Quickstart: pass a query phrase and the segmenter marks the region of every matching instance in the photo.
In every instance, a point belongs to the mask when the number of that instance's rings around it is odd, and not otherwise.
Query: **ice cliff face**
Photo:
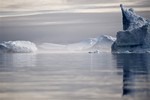
[[[125,51],[132,52],[149,52],[150,50],[150,21],[149,21],[146,19],[136,14],[133,9],[127,9],[122,6],[124,5],[120,5],[122,13],[123,19],[123,31],[121,31],[117,32],[117,36],[116,36],[117,38],[115,42],[113,43],[112,48],[112,52],[127,52]]]
[[[130,30],[135,29],[141,27],[147,23],[149,22],[144,18],[136,14],[132,8],[127,9],[125,8],[124,7],[122,4],[120,5],[121,9],[123,18],[123,30]]]

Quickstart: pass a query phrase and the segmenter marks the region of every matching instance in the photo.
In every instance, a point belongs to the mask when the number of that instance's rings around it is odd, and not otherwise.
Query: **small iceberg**
[[[37,50],[37,48],[35,44],[29,41],[8,41],[0,43],[0,52],[3,53],[27,53],[36,52]]]
[[[70,44],[66,46],[71,50],[71,49],[74,50],[88,50],[89,52],[93,52],[99,50],[97,51],[102,51],[103,53],[103,49],[109,49],[114,41],[117,39],[111,36],[106,35],[102,35],[96,38],[93,38],[87,39],[78,43]]]
[[[122,4],[120,5],[121,9],[123,18],[122,17],[123,21],[123,31],[121,31],[117,32],[117,36],[116,36],[117,38],[115,42],[113,44],[111,48],[112,52],[119,52],[119,53],[128,51],[134,53],[142,53],[149,52],[150,50],[150,21],[136,14],[132,8],[126,9]]]

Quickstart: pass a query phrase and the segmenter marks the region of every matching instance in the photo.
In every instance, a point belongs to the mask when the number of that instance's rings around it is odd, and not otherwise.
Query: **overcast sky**
[[[105,12],[111,11],[109,12],[116,11],[116,6],[117,8],[120,3],[127,5],[125,6],[136,6],[135,9],[145,11],[150,10],[150,5],[149,0],[0,0],[0,10],[3,11],[27,11],[44,10],[70,10],[76,12]]]
[[[146,18],[150,19],[150,0],[0,0],[0,42],[2,41],[17,40],[26,40],[38,42],[64,43],[77,42],[88,38],[97,37],[104,34],[108,35],[115,36],[118,31],[122,30],[122,22],[121,11],[119,7],[119,4],[123,4],[127,7],[129,8],[130,7],[134,8],[137,13]]]

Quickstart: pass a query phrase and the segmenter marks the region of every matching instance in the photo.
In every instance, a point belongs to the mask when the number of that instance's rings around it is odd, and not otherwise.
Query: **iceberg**
[[[97,40],[96,38],[91,38],[84,40],[80,42],[69,44],[67,46],[67,50],[72,51],[86,51],[90,49],[96,44]]]
[[[93,53],[106,52],[106,51],[110,52],[111,50],[111,48],[110,50],[112,43],[117,39],[111,36],[106,35],[102,35],[96,38],[92,38],[86,39],[82,41],[76,43],[61,45],[61,44],[45,43],[42,44],[38,46],[39,50],[42,52],[57,53],[78,53],[82,52],[81,53],[85,52],[88,53],[86,52]]]
[[[116,38],[106,35],[102,35],[96,38],[90,38],[76,43],[68,44],[60,44],[48,43],[44,43],[37,45],[36,44],[29,41],[5,41],[1,43],[0,44],[0,53],[34,53],[32,52],[41,53],[87,53],[87,52],[91,53],[108,52],[106,51],[110,52],[111,51],[110,48],[112,44],[116,39]]]
[[[29,53],[37,51],[37,48],[35,44],[29,41],[8,41],[0,43],[0,52],[3,53]]]
[[[108,52],[112,51],[111,50],[110,47],[111,49],[111,46],[116,39],[117,38],[115,38],[111,36],[106,35],[102,35],[96,38],[90,38],[80,42],[67,45],[68,50],[75,51],[83,51],[91,53]]]
[[[91,47],[89,53],[95,53],[106,52],[110,52],[111,51],[110,47],[111,49],[111,46],[116,39],[117,38],[115,38],[111,36],[106,35],[102,35],[96,38],[96,40],[97,40],[95,44]]]
[[[150,21],[136,14],[132,8],[126,9],[122,4],[120,5],[121,9],[123,18],[122,17],[123,21],[123,31],[121,31],[117,32],[116,41],[113,43],[111,48],[112,52],[135,52],[133,53],[140,52],[150,52]]]

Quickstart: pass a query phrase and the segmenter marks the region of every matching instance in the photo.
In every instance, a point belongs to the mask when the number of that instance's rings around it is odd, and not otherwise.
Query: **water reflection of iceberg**
[[[133,96],[133,94],[135,98],[138,97],[140,97],[141,98],[136,100],[144,99],[148,97],[150,97],[150,63],[149,58],[150,60],[150,55],[148,54],[116,54],[115,57],[116,55],[117,64],[118,68],[122,68],[123,70],[123,96],[130,96],[128,95]]]
[[[0,71],[3,72],[8,71],[19,70],[19,68],[22,69],[22,67],[35,66],[36,62],[35,57],[36,59],[36,55],[34,54],[22,54],[18,53],[20,54],[0,54],[0,64],[1,66]]]

